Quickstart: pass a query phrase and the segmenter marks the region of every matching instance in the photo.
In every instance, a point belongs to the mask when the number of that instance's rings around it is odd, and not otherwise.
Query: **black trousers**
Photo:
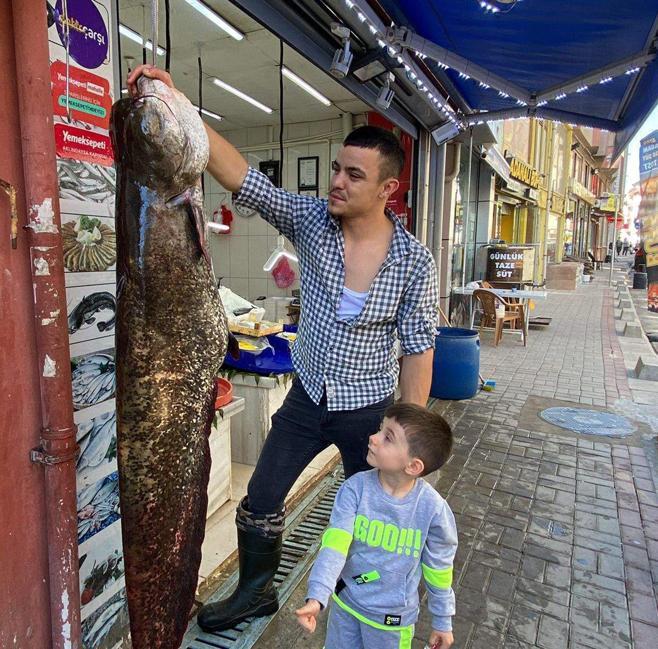
[[[248,487],[248,510],[257,515],[274,514],[281,511],[286,497],[293,484],[316,455],[334,443],[340,451],[346,476],[371,468],[366,462],[368,438],[379,429],[385,410],[393,401],[393,394],[381,401],[356,410],[340,411],[328,411],[325,397],[316,405],[305,391],[299,379],[295,378],[283,404],[272,418],[272,426],[267,437]]]

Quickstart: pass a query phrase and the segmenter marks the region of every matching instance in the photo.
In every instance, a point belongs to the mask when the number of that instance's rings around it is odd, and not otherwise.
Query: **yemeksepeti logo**
[[[88,69],[95,69],[107,60],[109,42],[106,24],[96,4],[91,0],[68,0],[66,16],[63,7],[63,0],[57,0],[53,13],[54,21],[62,44],[67,48],[67,30],[69,55],[80,65]]]

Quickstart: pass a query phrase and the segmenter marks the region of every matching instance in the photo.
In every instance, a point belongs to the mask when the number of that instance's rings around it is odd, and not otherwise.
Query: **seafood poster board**
[[[116,31],[111,0],[47,0],[52,102],[61,212],[74,411],[80,453],[77,462],[77,506],[82,632],[83,649],[126,649],[130,646],[128,609],[126,601],[116,451],[116,431],[114,333],[116,303],[115,172],[109,133],[110,111],[116,97],[114,64]]]

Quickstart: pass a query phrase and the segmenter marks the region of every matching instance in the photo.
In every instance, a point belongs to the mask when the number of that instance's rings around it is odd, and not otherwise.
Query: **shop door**
[[[43,649],[50,646],[48,575],[46,544],[43,468],[29,461],[30,450],[39,445],[40,421],[39,385],[34,330],[32,289],[29,252],[26,238],[21,227],[26,221],[23,187],[23,172],[17,98],[11,2],[1,2],[0,7],[0,23],[3,27],[0,42],[0,77],[3,81],[0,90],[0,179],[16,187],[19,224],[16,248],[12,248],[10,233],[10,202],[5,192],[0,189],[0,467],[0,612],[0,647],[18,647],[22,649]]]

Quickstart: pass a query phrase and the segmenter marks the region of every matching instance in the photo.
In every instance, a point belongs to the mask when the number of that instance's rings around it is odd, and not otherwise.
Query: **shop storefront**
[[[63,626],[52,634],[80,628],[83,648],[104,649],[127,646],[128,628],[117,465],[115,380],[116,240],[114,195],[117,183],[109,134],[110,109],[121,94],[128,68],[151,56],[151,41],[143,53],[144,8],[119,2],[120,24],[111,0],[88,3],[69,0],[66,17],[59,3],[49,15],[47,42],[44,37],[41,65],[50,72],[51,96],[37,102],[55,124],[48,127],[42,167],[52,166],[51,186],[57,188],[32,216],[39,234],[56,233],[57,214],[62,224],[63,263],[61,288],[51,292],[61,304],[41,315],[44,328],[63,316],[61,359],[28,358],[35,375],[25,384],[34,386],[41,372],[46,378],[67,368],[66,390],[58,395],[58,406],[72,417],[58,471],[69,471],[70,534],[65,549],[70,561],[58,567],[67,580],[67,609],[55,605]],[[184,2],[172,6],[170,44],[156,44],[157,64],[162,67],[170,47],[174,82],[200,109],[208,123],[234,144],[253,166],[290,191],[321,197],[328,193],[332,162],[347,132],[366,122],[390,129],[400,137],[407,159],[398,190],[388,205],[407,228],[426,240],[436,183],[442,183],[442,176],[430,178],[430,166],[418,145],[419,135],[435,157],[437,148],[410,107],[398,105],[378,112],[372,108],[376,94],[352,78],[342,86],[326,73],[332,56],[309,59],[319,39],[306,52],[292,31],[274,34],[266,17],[243,13],[236,5],[222,2],[222,14],[236,34],[218,37],[216,26]],[[274,412],[290,387],[290,374],[263,378],[232,368],[233,400],[222,407],[213,424],[210,441],[213,465],[210,477],[208,518],[201,570],[201,592],[224,559],[233,553],[233,511],[244,492]],[[288,321],[299,280],[293,247],[286,241],[281,249],[277,232],[250,210],[237,210],[230,195],[206,173],[204,179],[206,215],[219,226],[208,234],[215,274],[222,287],[254,304],[267,322]],[[35,566],[34,584],[45,584],[46,531],[32,521],[28,527],[40,549],[29,548],[29,555],[44,557]],[[333,448],[316,460],[297,487],[316,479],[337,457]],[[41,617],[47,618],[48,591],[42,587],[37,596],[30,595]],[[32,282],[25,276],[21,285],[27,307],[31,304]],[[17,118],[17,98],[8,96],[6,112]],[[199,42],[199,49],[184,48],[191,28]],[[26,409],[38,413],[39,400],[25,395]],[[48,646],[46,625],[38,630],[40,646]],[[265,271],[272,256],[286,250],[279,263]],[[47,275],[48,265],[39,258],[35,273]],[[4,153],[21,158],[20,141]],[[28,503],[42,521],[48,519],[44,511]],[[18,254],[28,254],[19,232]],[[18,174],[9,178],[13,186],[23,186]],[[279,70],[287,69],[281,95]],[[29,453],[21,440],[21,464]],[[51,579],[51,601],[59,582]],[[29,447],[39,449],[39,439],[33,439]],[[90,30],[96,35],[92,40],[82,35]],[[78,442],[79,458],[71,453]],[[56,430],[58,444],[66,439]],[[42,484],[34,484],[35,499]],[[2,60],[14,60],[11,51]],[[13,79],[14,69],[4,71]]]

